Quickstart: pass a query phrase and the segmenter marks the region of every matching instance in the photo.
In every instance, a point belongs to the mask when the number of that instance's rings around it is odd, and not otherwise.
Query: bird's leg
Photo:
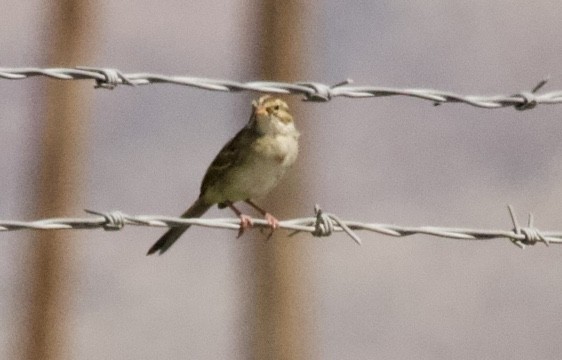
[[[249,199],[248,199],[244,201],[251,206],[259,212],[264,216],[268,224],[272,228],[272,232],[278,228],[279,226],[279,221],[271,214],[260,207],[251,200]]]
[[[245,230],[246,230],[252,227],[253,225],[251,217],[242,213],[239,209],[236,208],[232,202],[228,201],[227,200],[226,205],[239,217],[240,221],[240,228],[238,233],[237,238],[241,237]]]

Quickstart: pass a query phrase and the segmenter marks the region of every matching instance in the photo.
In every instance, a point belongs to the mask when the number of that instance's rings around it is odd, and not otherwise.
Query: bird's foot
[[[264,215],[265,219],[270,227],[271,227],[271,231],[268,236],[267,239],[268,240],[271,238],[274,232],[279,226],[279,221],[271,214],[266,212]]]
[[[276,230],[279,226],[279,221],[273,215],[269,213],[265,213],[264,215],[265,219],[270,227],[274,230]]]
[[[243,214],[239,214],[240,224],[239,232],[238,233],[237,238],[241,237],[245,231],[253,226],[252,218],[250,216]]]

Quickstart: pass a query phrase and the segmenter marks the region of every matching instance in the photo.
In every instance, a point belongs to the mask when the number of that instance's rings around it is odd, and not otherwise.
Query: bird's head
[[[264,95],[257,100],[252,101],[253,109],[253,114],[252,116],[256,130],[263,134],[276,135],[287,135],[296,133],[296,129],[294,125],[293,117],[289,112],[289,108],[286,102],[280,99],[272,97],[268,95]]]

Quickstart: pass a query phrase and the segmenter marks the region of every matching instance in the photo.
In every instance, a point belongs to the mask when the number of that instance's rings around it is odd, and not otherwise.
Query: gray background
[[[304,104],[305,118],[295,119],[310,129],[301,138],[307,145],[299,160],[311,167],[312,175],[304,178],[309,197],[297,200],[302,211],[294,217],[311,215],[314,202],[346,219],[406,225],[434,225],[510,229],[506,203],[514,205],[522,221],[527,211],[535,212],[539,229],[561,229],[562,142],[559,106],[543,106],[523,113],[511,109],[485,110],[457,104],[434,107],[427,101],[399,97],[361,100],[337,99],[327,104]],[[364,245],[360,248],[342,234],[324,240],[301,236],[307,244],[302,276],[310,279],[307,293],[314,325],[308,340],[320,359],[420,358],[426,359],[527,358],[556,359],[560,357],[562,248],[539,245],[522,251],[506,241],[466,242],[417,236],[400,240],[362,232]],[[334,83],[349,77],[359,84],[443,89],[465,94],[508,94],[530,89],[547,74],[552,76],[545,90],[562,89],[562,4],[558,1],[367,1],[345,2],[315,1],[307,26],[306,80]],[[131,227],[120,232],[76,231],[74,291],[70,342],[74,358],[219,358],[243,358],[248,267],[246,263],[251,237],[235,240],[233,232],[195,228],[163,258],[147,258],[144,253],[163,230]],[[115,91],[91,90],[89,136],[83,198],[71,216],[81,215],[80,209],[119,210],[133,214],[180,214],[197,195],[201,176],[220,147],[247,120],[252,93],[227,94],[172,86],[156,85]],[[128,72],[148,72],[255,81],[256,69],[249,69],[256,33],[253,1],[162,1],[103,1],[97,19],[100,29],[91,65],[113,67]],[[40,125],[33,106],[43,79],[0,82],[0,218],[28,220]],[[47,8],[42,1],[5,0],[0,17],[0,65],[6,67],[45,66],[44,28]],[[21,277],[28,236],[24,232],[0,234],[0,357],[7,357],[17,339],[25,290]],[[214,209],[207,216],[231,216]]]

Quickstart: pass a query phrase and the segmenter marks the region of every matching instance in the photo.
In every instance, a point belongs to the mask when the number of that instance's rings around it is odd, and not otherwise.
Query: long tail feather
[[[167,251],[176,241],[190,226],[189,225],[184,227],[174,227],[167,231],[148,251],[147,255],[150,255],[158,251],[160,255]],[[197,218],[202,216],[212,205],[206,204],[201,198],[197,198],[199,199],[187,210],[180,216],[183,218]]]

